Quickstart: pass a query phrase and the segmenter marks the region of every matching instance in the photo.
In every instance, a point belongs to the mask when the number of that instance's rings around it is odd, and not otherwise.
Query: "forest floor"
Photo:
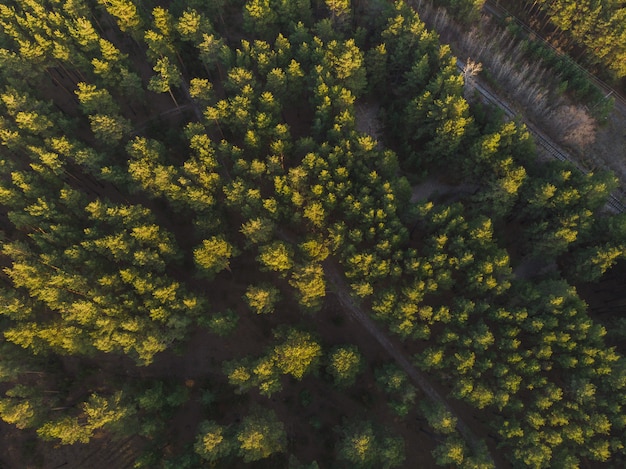
[[[455,198],[474,193],[479,187],[477,184],[467,183],[456,185],[452,185],[440,180],[432,178],[412,186],[411,203],[414,203],[420,200],[427,199],[435,199],[441,197],[448,197]]]
[[[626,195],[626,114],[621,107],[616,107],[608,117],[606,122],[597,129],[595,141],[586,148],[584,156],[591,159],[601,169],[608,169],[614,172],[620,181],[622,196]]]

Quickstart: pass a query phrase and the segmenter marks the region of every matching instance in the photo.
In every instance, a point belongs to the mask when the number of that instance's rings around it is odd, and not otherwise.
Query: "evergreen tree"
[[[363,368],[362,358],[358,350],[355,346],[346,346],[342,347],[336,347],[330,354],[327,369],[333,378],[335,384],[340,387],[348,387],[353,385],[357,376]]]
[[[276,414],[272,411],[257,409],[256,411],[244,418],[238,431],[236,437],[239,444],[238,453],[242,458],[246,462],[256,461],[260,459],[266,458],[276,453],[285,451],[286,445],[286,436],[283,423],[277,419]]]

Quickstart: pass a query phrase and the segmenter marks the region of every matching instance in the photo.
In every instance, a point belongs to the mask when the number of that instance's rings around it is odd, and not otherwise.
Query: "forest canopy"
[[[620,350],[607,341],[603,318],[593,316],[576,288],[601,283],[612,270],[622,267],[626,250],[626,218],[603,207],[617,180],[609,173],[583,173],[567,163],[539,161],[530,133],[521,122],[506,119],[475,97],[464,97],[465,85],[452,52],[404,1],[250,0],[147,2],[138,0],[7,0],[0,7],[0,280],[0,416],[7,431],[5,465],[45,464],[55,459],[54,445],[87,445],[140,467],[400,467],[410,465],[457,467],[584,467],[592,463],[624,465],[626,364]]]

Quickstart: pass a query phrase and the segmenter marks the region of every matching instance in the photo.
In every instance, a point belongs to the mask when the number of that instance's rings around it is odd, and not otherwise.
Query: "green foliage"
[[[230,260],[234,253],[233,247],[223,237],[212,237],[203,241],[201,246],[194,250],[194,258],[195,262],[203,276],[211,278],[218,273],[225,269],[230,270]]]
[[[442,6],[458,21],[464,23],[469,23],[478,19],[481,11],[486,0],[439,0],[435,3]]]
[[[395,413],[401,417],[405,417],[410,411],[414,404],[416,396],[416,389],[410,383],[406,374],[393,363],[389,363],[380,368],[375,370],[376,383],[383,389],[388,396],[388,405]]]
[[[89,118],[91,129],[96,139],[103,144],[113,142],[118,143],[127,135],[130,130],[130,124],[124,119],[113,115],[96,114],[88,116]]]
[[[306,266],[296,269],[292,275],[289,283],[297,290],[297,295],[299,302],[305,309],[314,311],[320,309],[326,292],[326,283],[324,279],[324,271],[321,265],[317,264],[308,264]]]
[[[467,450],[463,441],[456,435],[446,436],[444,441],[435,448],[432,453],[438,465],[444,466],[451,465],[460,466],[465,459]]]
[[[311,334],[293,329],[290,329],[276,333],[276,339],[283,339],[282,343],[274,347],[273,354],[278,368],[282,373],[291,375],[298,380],[302,379],[305,374],[316,369],[322,354],[320,344],[314,340]]]
[[[310,334],[296,329],[283,329],[274,332],[275,338],[281,341],[256,360],[246,358],[239,360],[233,360],[225,363],[223,369],[228,378],[230,384],[236,387],[239,394],[253,387],[258,387],[261,394],[269,396],[283,388],[280,379],[280,375],[287,374],[300,381],[306,374],[316,371],[322,354],[321,346]]]
[[[355,382],[356,378],[363,368],[363,359],[356,346],[340,346],[333,349],[329,355],[327,369],[333,378],[335,385],[343,388],[352,386]]]
[[[20,428],[33,428],[43,438],[67,444],[138,433],[162,448],[178,429],[175,425],[208,395],[212,399],[193,445],[183,441],[143,460],[144,467],[234,466],[236,456],[250,463],[286,451],[286,431],[273,412],[254,411],[239,423],[226,421],[249,396],[229,397],[230,392],[268,395],[297,386],[303,408],[319,399],[314,385],[292,383],[316,374],[322,359],[322,339],[307,331],[316,321],[300,312],[326,307],[327,291],[348,294],[410,349],[421,350],[415,361],[433,379],[452,383],[451,395],[471,408],[494,416],[489,429],[501,439],[499,448],[515,467],[574,467],[587,460],[619,465],[623,454],[625,372],[622,357],[605,342],[606,330],[586,314],[586,305],[561,275],[575,282],[599,280],[625,253],[624,220],[600,210],[617,183],[609,174],[584,175],[565,165],[535,162],[533,141],[524,126],[479,114],[463,99],[463,83],[451,52],[405,3],[284,0],[181,2],[155,6],[123,0],[57,2],[24,0],[0,5],[0,219],[3,270],[1,295],[0,418]],[[403,465],[403,442],[367,422],[349,421],[339,429],[335,450],[341,465],[352,467],[395,467]],[[467,449],[454,430],[459,417],[437,402],[421,410],[442,440],[432,455],[439,464],[490,468],[490,454],[484,447]],[[403,371],[390,362],[374,372],[393,412],[404,418],[414,409],[416,391]],[[355,346],[341,346],[329,352],[323,364],[339,388],[353,384],[364,363]],[[442,193],[415,204],[408,178],[443,175]],[[182,366],[194,323],[217,335],[202,343],[199,365]],[[590,10],[586,41],[609,24],[620,32],[620,16],[602,17]],[[327,414],[300,416],[310,431],[324,432],[329,422]],[[469,20],[480,2],[444,2],[459,16]],[[193,382],[205,374],[216,387],[202,393]],[[540,4],[552,19],[566,3]],[[555,268],[541,275],[524,269],[544,262]],[[601,45],[593,51],[607,58],[613,49]],[[209,374],[219,360],[225,377]],[[271,315],[278,304],[295,312]],[[208,331],[193,332],[194,347]],[[155,93],[169,93],[176,108]],[[294,396],[282,396],[287,409]],[[158,380],[165,373],[177,382]]]
[[[272,271],[282,272],[289,271],[293,266],[293,262],[292,260],[293,256],[292,249],[285,243],[281,241],[275,241],[271,244],[262,246],[259,250],[259,255],[257,258],[263,268]]]
[[[0,399],[0,418],[7,423],[14,425],[19,429],[23,429],[31,427],[37,424],[40,419],[41,410],[40,407],[43,403],[31,398],[32,391],[22,385],[18,385],[6,392],[6,397]]]
[[[285,451],[286,447],[286,436],[283,423],[277,419],[276,414],[272,411],[262,410],[258,410],[243,419],[240,429],[237,433],[236,438],[239,443],[238,455],[246,462],[255,461],[266,458],[276,453]]]
[[[204,421],[199,425],[199,430],[194,447],[195,452],[200,455],[203,459],[213,463],[225,458],[231,454],[236,450],[236,445],[234,441],[225,434],[225,428],[213,421]]]
[[[447,410],[441,402],[422,401],[420,404],[420,408],[427,420],[429,424],[437,433],[444,434],[448,434],[453,433],[456,429],[456,424],[457,420],[448,409]]]
[[[268,284],[257,286],[250,286],[248,287],[244,296],[251,310],[258,314],[266,314],[274,312],[275,305],[280,298],[280,291],[276,288]]]
[[[198,323],[203,326],[207,327],[214,333],[222,337],[227,337],[231,335],[233,331],[237,328],[239,317],[236,313],[229,309],[223,312],[217,312],[209,314],[203,317],[198,318]]]
[[[404,451],[404,442],[401,438],[388,435],[385,430],[375,430],[371,422],[367,421],[356,421],[354,422],[347,422],[337,429],[339,436],[336,449],[339,459],[345,461],[353,467],[358,468],[372,468],[376,467],[385,468],[400,467],[403,463],[405,458]]]

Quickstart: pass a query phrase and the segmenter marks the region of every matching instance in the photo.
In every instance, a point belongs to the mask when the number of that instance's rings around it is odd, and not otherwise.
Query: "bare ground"
[[[595,142],[589,145],[584,151],[579,153],[580,156],[590,169],[607,169],[613,171],[620,181],[620,187],[622,196],[626,195],[626,115],[617,107],[609,116],[606,123],[598,127]]]

